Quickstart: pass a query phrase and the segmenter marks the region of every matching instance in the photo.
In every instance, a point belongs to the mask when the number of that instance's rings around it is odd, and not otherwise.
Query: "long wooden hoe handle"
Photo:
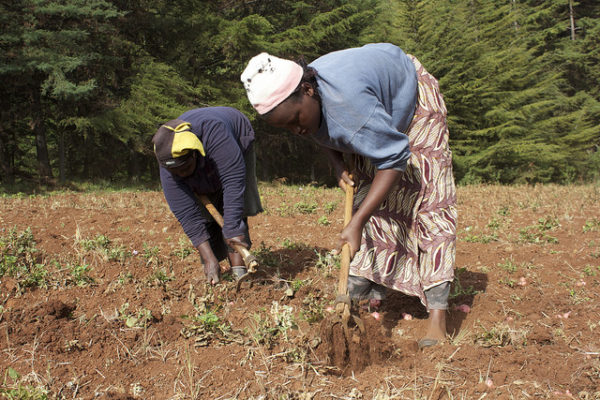
[[[350,245],[346,243],[342,246],[341,259],[341,263],[338,284],[338,290],[337,292],[338,298],[347,296],[348,286],[348,281],[350,262]],[[344,228],[348,225],[352,217],[353,197],[354,188],[346,183],[344,211]],[[344,308],[348,306],[347,302],[338,302],[336,305],[336,310],[340,312],[344,311]]]
[[[234,245],[234,249],[241,255],[245,264],[248,269],[248,273],[254,273],[258,266],[258,262],[255,256],[250,253],[248,249],[243,246],[239,245]],[[214,219],[222,228],[224,224],[223,218],[219,212],[214,206],[206,195],[198,195],[198,197],[201,202]]]

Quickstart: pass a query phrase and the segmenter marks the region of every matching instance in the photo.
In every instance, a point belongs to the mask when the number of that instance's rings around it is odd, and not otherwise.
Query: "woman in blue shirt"
[[[456,233],[456,199],[446,121],[446,109],[437,82],[416,59],[392,44],[376,43],[326,54],[307,66],[262,53],[251,59],[241,78],[250,101],[259,114],[270,124],[313,139],[324,147],[335,171],[340,187],[351,185],[357,187],[352,220],[340,235],[339,246],[348,242],[353,256],[348,284],[350,296],[357,299],[368,298],[371,306],[379,306],[387,288],[418,296],[430,314],[428,332],[418,343],[422,347],[434,345],[445,338],[449,288],[453,279]],[[351,172],[346,166],[344,153],[354,167]]]
[[[160,169],[160,178],[165,198],[170,208],[201,257],[206,277],[210,284],[217,284],[220,279],[219,261],[227,257],[233,272],[240,277],[246,272],[242,257],[233,250],[234,245],[242,245],[248,249],[251,245],[246,218],[262,212],[255,173],[254,132],[248,119],[238,110],[228,107],[205,107],[187,111],[177,119],[165,123],[153,137],[154,148]],[[224,223],[222,229],[197,200],[197,195],[206,195],[223,216]]]

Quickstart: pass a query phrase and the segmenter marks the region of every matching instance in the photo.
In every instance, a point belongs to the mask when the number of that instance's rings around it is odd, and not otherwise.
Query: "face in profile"
[[[300,89],[300,95],[294,95],[283,102],[267,114],[266,121],[272,126],[285,129],[295,134],[302,136],[315,134],[319,130],[321,119],[321,110],[320,103],[315,96],[314,90],[310,84],[304,83]]]

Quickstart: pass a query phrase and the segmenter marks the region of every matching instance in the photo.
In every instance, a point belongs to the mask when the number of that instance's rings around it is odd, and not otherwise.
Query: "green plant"
[[[539,244],[548,243],[558,243],[558,239],[543,232],[533,232],[529,231],[529,228],[524,228],[519,231],[519,236],[520,242],[527,243]]]
[[[129,271],[125,272],[120,272],[120,273],[117,279],[117,283],[120,285],[121,285],[132,282],[133,280],[133,274]]]
[[[497,218],[493,217],[488,223],[488,228],[493,229],[495,230],[500,228],[501,224],[501,221]]]
[[[106,235],[98,234],[95,238],[91,239],[87,238],[75,240],[83,251],[96,253],[101,256],[105,261],[115,261],[124,262],[129,255],[122,244],[118,245],[113,243]],[[78,230],[76,237],[79,238],[80,234]]]
[[[583,227],[583,232],[598,231],[600,231],[600,220],[594,217],[593,219],[587,220],[586,221]]]
[[[504,206],[500,208],[499,208],[497,212],[498,215],[504,216],[508,216],[510,215],[510,211],[508,206]]]
[[[504,347],[510,345],[517,347],[521,347],[527,345],[527,331],[523,329],[517,330],[518,329],[513,329],[505,323],[501,322],[496,324],[489,329],[485,327],[480,323],[480,325],[483,331],[477,334],[475,341],[476,344],[485,347]]]
[[[219,318],[215,313],[211,311],[208,311],[200,315],[195,316],[194,318],[195,322],[202,324],[205,328],[209,330],[213,330],[217,327],[219,322]]]
[[[506,260],[502,263],[498,263],[498,267],[512,274],[513,273],[517,271],[518,269],[517,265],[511,260]]]
[[[257,258],[259,265],[264,266],[274,267],[278,267],[282,262],[281,257],[276,254],[272,251],[271,247],[265,245],[262,241],[261,244],[257,249],[252,250],[253,255]]]
[[[331,275],[333,269],[339,269],[341,264],[341,254],[334,254],[330,252],[321,253],[316,250],[314,251],[317,256],[317,260],[314,266],[319,270],[323,271],[323,273],[327,276]]]
[[[288,238],[284,238],[284,239],[282,242],[282,247],[286,249],[293,250],[298,250],[303,248],[304,246],[303,244],[299,243],[297,243]]]
[[[510,288],[514,288],[516,284],[516,282],[515,280],[508,277],[505,277],[501,279],[500,278],[499,283],[500,283],[510,287]]]
[[[37,262],[40,258],[33,235],[29,227],[19,233],[15,227],[8,231],[6,235],[0,236],[0,277],[7,275],[16,279],[20,287],[46,287],[47,283],[46,277],[48,274],[47,268],[45,264]],[[2,232],[6,231],[2,228]]]
[[[316,297],[311,293],[303,299],[302,304],[302,308],[300,312],[301,317],[305,320],[310,323],[315,323],[321,321],[324,317],[324,305],[323,300]]]
[[[460,238],[466,242],[477,243],[482,243],[486,244],[492,241],[497,241],[499,236],[495,232],[490,235],[485,234],[477,235],[471,232],[474,228],[468,225],[464,230],[465,236]]]
[[[292,213],[292,209],[285,201],[281,203],[280,206],[275,209],[276,212],[277,210],[278,215],[283,217],[290,216]]]
[[[479,292],[472,287],[474,286],[463,287],[461,280],[462,275],[466,272],[466,268],[460,267],[455,270],[455,274],[454,279],[452,285],[452,291],[449,296],[449,300],[463,295],[470,296],[474,295]]]
[[[10,367],[5,371],[3,383],[0,389],[0,397],[10,400],[47,400],[48,398],[47,389],[36,387],[26,384],[20,383],[20,375],[17,371]],[[13,382],[9,382],[9,377],[10,379]]]
[[[280,306],[278,302],[274,301],[272,303],[270,312],[271,318],[265,317],[264,319],[262,315],[256,313],[253,315],[254,321],[254,331],[252,334],[252,338],[256,344],[264,345],[269,348],[273,345],[275,341],[278,337],[282,337],[286,342],[288,339],[288,333],[289,329],[297,327],[292,313],[293,309],[291,306]]]
[[[591,298],[585,295],[585,290],[582,289],[578,291],[572,288],[570,289],[569,290],[569,296],[573,304],[576,305],[586,302],[590,302]]]
[[[163,267],[159,268],[155,266],[152,273],[148,276],[147,281],[150,284],[157,284],[164,287],[168,282],[175,279],[174,274],[168,275],[166,269]]]
[[[182,334],[186,337],[194,337],[196,346],[207,346],[213,341],[219,341],[225,343],[229,343],[236,342],[242,344],[244,343],[241,333],[232,329],[231,325],[226,321],[222,321],[215,311],[208,309],[204,305],[201,307],[196,307],[198,313],[191,317],[183,317],[191,322],[182,329]]]
[[[119,310],[119,318],[125,322],[126,326],[130,328],[137,327],[141,327],[145,328],[153,319],[151,311],[147,309],[143,308],[139,310],[133,312],[129,311],[129,303],[124,303]]]
[[[592,267],[594,266],[588,265],[584,267],[583,271],[586,276],[596,276],[599,271],[600,273],[600,266]]]
[[[316,202],[312,202],[308,203],[303,201],[295,204],[294,205],[294,209],[298,212],[304,214],[310,214],[314,213],[318,206]]]
[[[172,254],[178,257],[182,260],[183,260],[187,257],[192,254],[193,250],[193,248],[190,244],[189,239],[187,239],[187,237],[180,236],[178,242],[179,247],[175,250]]]
[[[331,201],[333,202],[329,202],[325,203],[324,207],[323,207],[325,211],[329,214],[331,214],[337,208],[338,202],[336,201]]]
[[[90,251],[99,249],[104,250],[109,248],[111,242],[109,238],[105,235],[99,234],[93,239],[80,239],[79,243],[82,249],[86,251]]]
[[[307,283],[303,280],[299,279],[295,279],[292,283],[291,287],[295,294],[302,286],[303,286]]]
[[[146,265],[152,265],[157,266],[161,263],[160,262],[159,256],[160,250],[158,246],[150,246],[146,243],[143,243],[144,250],[142,255],[143,257],[146,261]]]
[[[553,217],[547,217],[543,218],[539,218],[538,220],[537,227],[540,231],[544,231],[553,230],[559,227],[561,225],[560,224],[557,218]]]
[[[558,243],[558,239],[556,237],[550,236],[547,232],[555,229],[560,226],[558,219],[554,217],[547,217],[543,218],[539,218],[536,225],[528,226],[519,230],[519,239],[521,242],[538,244],[549,243]]]
[[[329,226],[331,223],[326,215],[323,215],[317,219],[317,223],[320,225],[325,226]]]
[[[494,233],[490,235],[485,234],[481,235],[479,235],[469,234],[462,239],[466,242],[473,243],[481,243],[485,244],[489,243],[493,241],[498,241],[498,234]]]
[[[79,286],[85,286],[94,282],[94,279],[89,275],[92,269],[89,265],[85,264],[75,264],[71,265],[68,265],[71,275],[72,282]]]

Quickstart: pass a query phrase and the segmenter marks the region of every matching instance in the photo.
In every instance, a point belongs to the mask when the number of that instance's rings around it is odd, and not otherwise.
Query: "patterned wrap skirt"
[[[452,169],[452,154],[448,146],[449,134],[446,121],[447,110],[436,79],[426,71],[416,58],[409,55],[416,68],[418,77],[418,101],[413,119],[407,131],[411,153],[409,162],[396,187],[392,188],[387,197],[373,214],[363,229],[361,246],[351,262],[350,274],[361,276],[384,286],[412,296],[418,296],[426,308],[428,303],[423,291],[454,279],[454,269],[457,213],[456,208],[456,192]],[[355,211],[365,198],[377,171],[365,157],[353,155],[354,177],[357,188],[353,206]]]

